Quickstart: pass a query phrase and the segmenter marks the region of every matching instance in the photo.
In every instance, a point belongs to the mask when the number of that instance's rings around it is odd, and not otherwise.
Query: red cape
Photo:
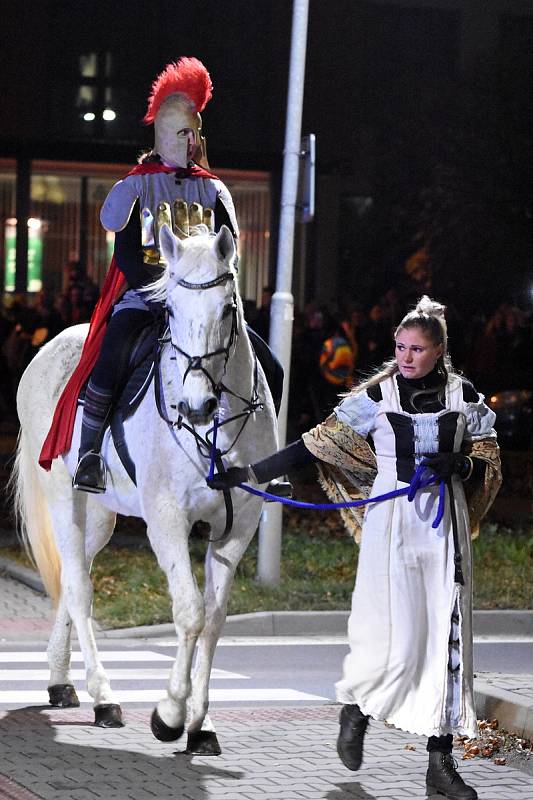
[[[84,344],[79,362],[66,385],[58,401],[51,426],[43,445],[39,458],[39,464],[47,471],[51,469],[52,461],[58,456],[70,449],[77,408],[77,402],[81,389],[93,370],[98,357],[109,318],[114,304],[126,287],[126,280],[113,256],[99,299],[91,318],[88,336]],[[168,173],[176,173],[178,177],[189,178],[206,178],[217,179],[215,175],[197,165],[181,170],[152,162],[147,164],[138,164],[125,176],[163,172]]]

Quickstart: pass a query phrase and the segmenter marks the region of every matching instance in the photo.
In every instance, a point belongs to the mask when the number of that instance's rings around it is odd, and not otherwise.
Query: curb
[[[529,698],[523,697],[519,694],[499,688],[486,681],[475,679],[475,703],[478,719],[497,719],[500,727],[525,739],[533,740],[533,704]]]
[[[346,634],[349,611],[267,611],[227,616],[221,636],[257,636],[324,635],[341,636]],[[512,609],[508,610],[473,610],[473,635],[478,636],[530,636],[533,630],[533,610]],[[175,635],[175,629],[172,623],[158,625],[124,628],[98,631],[101,638],[151,638]],[[45,594],[44,586],[38,573],[7,558],[0,556],[0,574],[4,573],[39,592]]]
[[[28,586],[39,593],[46,594],[42,580],[36,571],[19,564],[5,557],[0,557],[0,574],[5,574]]]
[[[308,611],[294,612],[290,611],[270,612],[266,611],[227,616],[220,636],[250,636],[254,637],[327,635],[332,636],[346,636],[349,611]],[[114,639],[143,638],[153,638],[169,636],[175,636],[176,632],[173,623],[136,627],[100,631],[97,637]]]

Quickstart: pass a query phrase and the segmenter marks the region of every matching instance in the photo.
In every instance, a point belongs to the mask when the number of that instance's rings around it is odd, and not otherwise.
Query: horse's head
[[[183,379],[182,395],[178,405],[178,412],[196,426],[209,424],[218,407],[222,381],[237,333],[237,295],[235,266],[236,248],[232,234],[225,225],[217,235],[202,234],[179,241],[166,225],[160,232],[160,244],[163,257],[167,265],[166,302],[172,344]]]

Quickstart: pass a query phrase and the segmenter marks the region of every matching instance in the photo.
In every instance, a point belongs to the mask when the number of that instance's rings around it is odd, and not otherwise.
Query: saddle
[[[135,465],[128,451],[124,433],[124,421],[133,414],[145,395],[153,379],[155,357],[158,341],[163,332],[164,324],[162,319],[147,315],[148,319],[145,324],[138,328],[123,342],[117,365],[117,387],[112,406],[97,436],[93,449],[99,452],[106,432],[109,427],[119,457],[131,480],[136,484],[136,476]],[[78,400],[78,405],[83,405],[87,383],[84,385]]]

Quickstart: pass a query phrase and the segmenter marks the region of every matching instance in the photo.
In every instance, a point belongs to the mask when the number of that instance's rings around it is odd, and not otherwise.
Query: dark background
[[[308,232],[306,299],[318,295],[334,303],[348,294],[366,305],[390,286],[405,283],[405,260],[421,249],[429,264],[431,292],[445,302],[454,301],[459,313],[490,312],[504,300],[530,309],[532,236],[533,4],[519,0],[410,0],[362,2],[358,0],[311,0],[303,129],[317,134],[318,184],[317,219]],[[141,148],[151,146],[152,130],[141,125],[151,81],[167,62],[184,54],[200,57],[211,72],[215,93],[203,116],[210,162],[217,167],[271,170],[274,190],[279,190],[284,133],[292,5],[288,0],[264,0],[116,2],[54,2],[45,0],[3,5],[3,52],[0,155],[132,163]],[[112,123],[82,121],[80,55],[92,52],[99,58],[100,77],[92,82],[100,108],[110,103],[118,115]]]

